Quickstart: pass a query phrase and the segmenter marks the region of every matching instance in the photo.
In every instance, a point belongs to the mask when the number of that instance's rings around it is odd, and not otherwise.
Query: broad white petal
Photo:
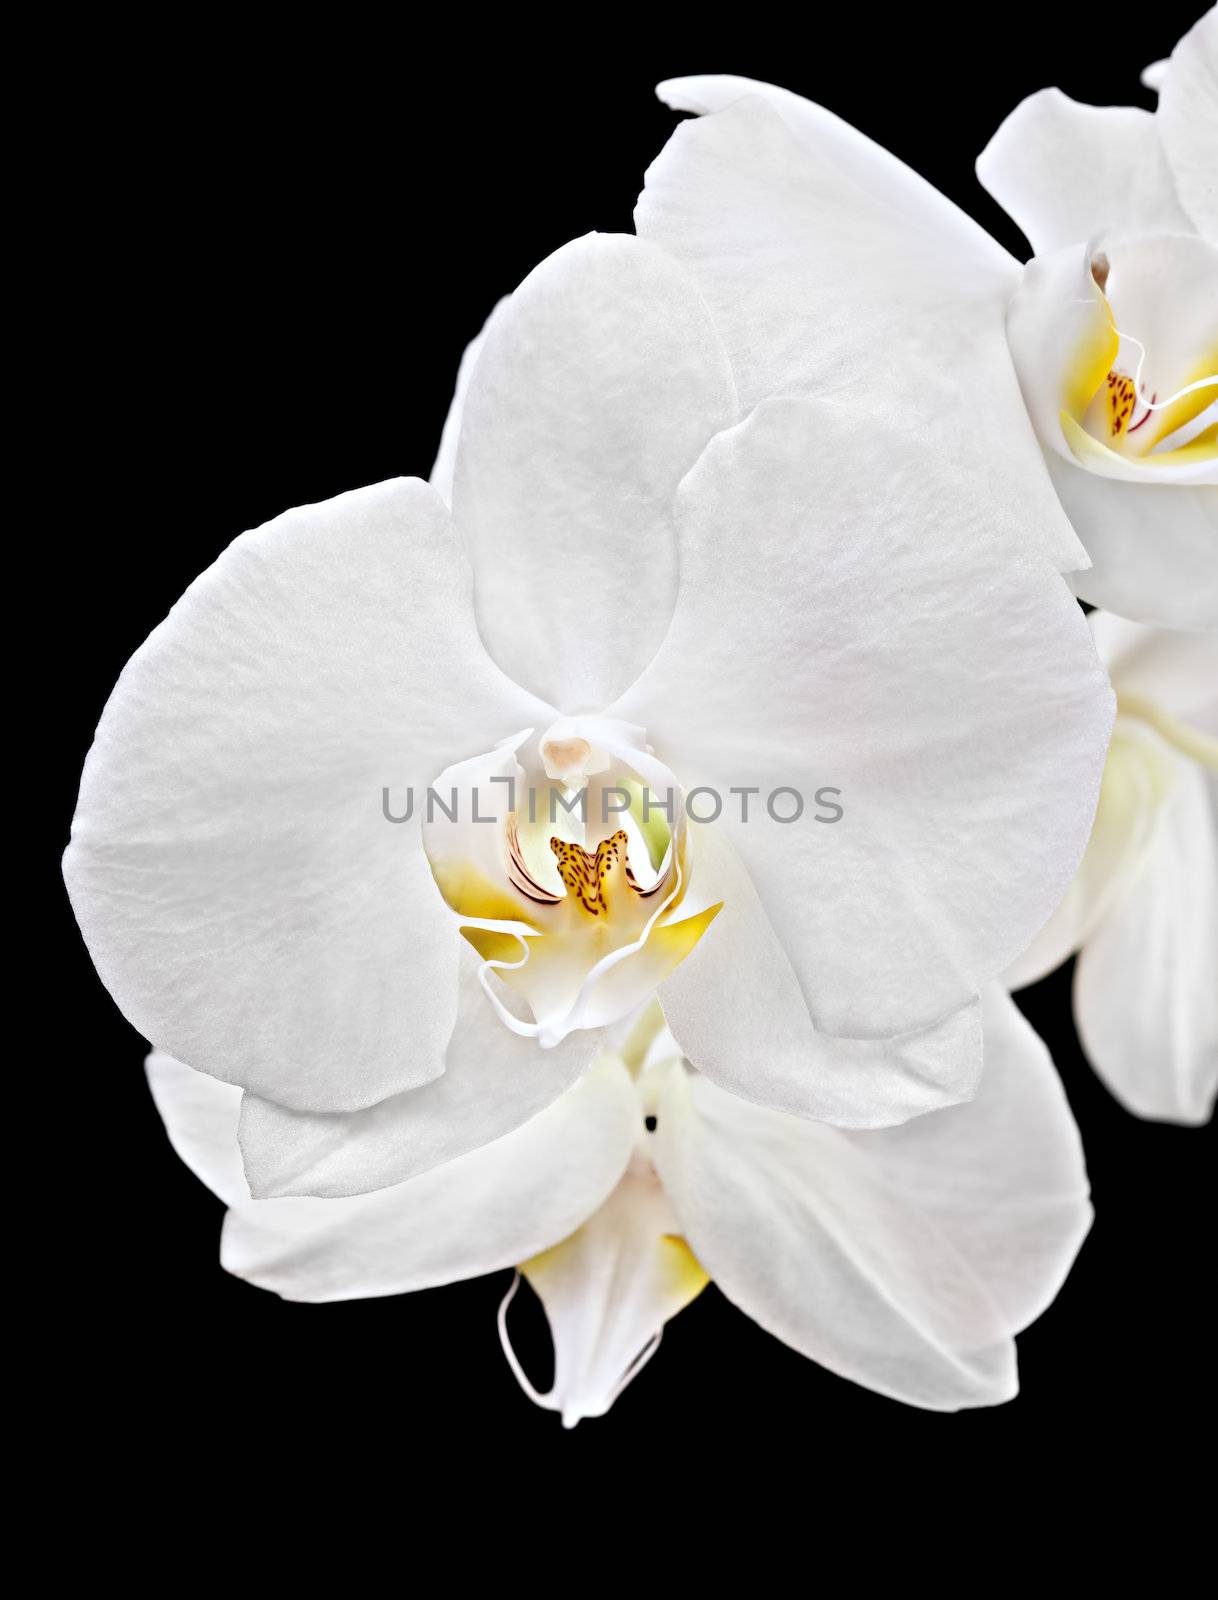
[[[145,1066],[151,1092],[173,1148],[185,1165],[215,1194],[231,1207],[250,1199],[238,1142],[242,1090],[185,1066],[163,1052],[155,1050],[146,1058]]]
[[[697,949],[664,981],[661,992],[665,1015],[682,1052],[718,1086],[747,1100],[849,1128],[884,1127],[972,1096],[982,1067],[980,1005],[970,1002],[923,1030],[883,1040],[830,1038],[815,1029],[798,977],[737,854],[721,827],[706,825],[691,830],[692,866],[699,890],[723,902],[723,909]],[[876,971],[870,979],[878,990],[886,980]]]
[[[1088,618],[1100,657],[1119,696],[1134,696],[1211,735],[1218,736],[1218,635],[1212,633],[1184,632],[1152,627],[1097,609]],[[1214,522],[1214,535],[1218,539],[1218,522]]]
[[[670,1072],[658,1109],[654,1156],[680,1227],[698,1259],[724,1294],[769,1332],[833,1372],[907,1403],[940,1410],[999,1403],[1017,1390],[1012,1330],[962,1252],[910,1194],[891,1183],[882,1159],[868,1154],[867,1135],[853,1135],[748,1104],[723,1093],[703,1077],[678,1065]]]
[[[632,680],[657,647],[671,612],[677,577],[670,514],[674,490],[710,435],[736,420],[735,392],[727,359],[712,319],[687,273],[655,246],[629,236],[591,235],[556,252],[530,275],[493,319],[466,393],[453,494],[454,518],[474,563],[479,627],[491,653],[506,672],[569,712],[600,709]]]
[[[771,1333],[835,1372],[900,1400],[938,1410],[1001,1402],[1016,1392],[1012,1334],[1042,1312],[1057,1291],[1089,1226],[1091,1214],[1080,1141],[1048,1054],[1003,992],[992,988],[984,998],[987,1065],[973,1102],[920,1117],[896,1130],[849,1134],[751,1106],[725,1095],[697,1073],[672,1071],[660,1102],[653,1151],[678,1219],[691,1246],[722,1291]]]
[[[868,194],[919,227],[930,225],[940,231],[955,253],[975,262],[980,270],[1008,272],[1010,258],[1002,246],[973,219],[901,160],[826,108],[785,89],[745,77],[715,74],[675,78],[659,83],[655,93],[672,109],[705,115],[721,111],[750,95],[768,102],[816,161],[827,160]]]
[[[729,352],[744,409],[776,394],[810,393],[853,401],[923,444],[941,443],[955,455],[963,479],[988,486],[987,536],[1034,544],[1064,571],[1088,560],[1055,498],[1019,392],[1003,327],[1007,302],[1018,282],[1018,265],[997,247],[987,254],[962,244],[960,215],[897,163],[877,159],[842,166],[842,126],[813,107],[796,117],[784,98],[781,113],[754,94],[719,112],[681,125],[650,170],[635,213],[640,234],[661,244],[690,270],[706,298]]]
[[[1218,628],[1218,488],[1118,482],[1051,454],[1047,459],[1060,502],[1087,539],[1092,567],[1070,575],[1070,584],[1081,599],[1122,616],[1163,628],[1197,630]]]
[[[710,445],[678,496],[682,583],[672,627],[656,660],[613,712],[640,724],[686,787],[758,785],[750,823],[732,822],[731,834],[789,959],[819,1030],[846,1037],[881,1038],[928,1028],[962,1006],[1024,949],[1067,890],[1089,836],[1114,704],[1082,615],[1060,579],[1039,559],[995,561],[984,535],[988,501],[949,457],[917,446],[849,408],[821,401],[772,401]],[[781,785],[801,791],[806,814],[785,826],[770,819],[763,798]],[[813,821],[814,796],[823,785],[837,789],[844,816],[830,825]],[[728,926],[726,909],[702,945]]]
[[[1158,738],[1139,723],[1118,716],[1109,748],[1091,835],[1074,881],[1056,910],[1029,947],[1005,974],[1006,985],[1014,990],[1041,979],[1081,948],[1118,900],[1128,880],[1138,871],[1155,829],[1160,801],[1171,781],[1171,762]]]
[[[992,984],[983,995],[985,1064],[977,1094],[969,1104],[938,1112],[894,1129],[854,1137],[855,1145],[880,1168],[890,1189],[942,1231],[969,1264],[1002,1315],[1008,1329],[1016,1333],[1040,1315],[1057,1295],[1093,1218],[1081,1139],[1049,1052],[1006,993]]]
[[[518,1129],[407,1182],[375,1193],[348,1199],[283,1198],[236,1204],[225,1221],[221,1263],[232,1273],[292,1300],[317,1302],[402,1293],[511,1267],[571,1234],[609,1197],[627,1165],[637,1134],[638,1102],[629,1073],[617,1058],[604,1058],[575,1086]]]
[[[1218,8],[1211,8],[1177,44],[1162,82],[1156,120],[1179,196],[1198,231],[1218,243]]]
[[[479,960],[466,946],[461,955],[461,1000],[455,1027],[445,1053],[443,1074],[432,1082],[356,1112],[312,1113],[297,1111],[247,1093],[242,1103],[240,1139],[250,1191],[259,1199],[297,1195],[335,1197],[363,1194],[404,1182],[513,1131],[564,1093],[590,1064],[602,1047],[598,1034],[580,1031],[550,1050],[514,1034],[501,1023],[478,982]]]
[[[508,301],[505,296],[498,302],[480,332],[467,346],[460,360],[454,395],[444,423],[438,451],[428,480],[446,503],[451,506],[457,450],[465,400],[474,367],[483,347],[491,320]]]
[[[1179,756],[1175,786],[1161,808],[1155,835],[1136,876],[1127,884],[1118,903],[1087,942],[1075,973],[1075,1013],[1084,1048],[1100,1077],[1125,1107],[1143,1118],[1200,1125],[1211,1116],[1218,1079],[1218,953],[1218,780]]]
[[[1134,107],[1081,105],[1053,87],[1031,95],[1008,115],[975,163],[979,181],[1020,227],[1037,256],[1108,235],[1144,231],[1190,231],[1191,223],[1177,200],[1154,114]]]
[[[538,1394],[511,1351],[505,1316],[500,1318],[504,1345],[517,1378],[536,1403],[561,1413],[564,1426],[571,1427],[583,1418],[603,1415],[653,1352],[665,1323],[706,1287],[707,1275],[679,1235],[673,1213],[652,1165],[644,1158],[636,1158],[606,1202],[569,1239],[523,1263],[520,1269],[543,1303],[554,1344],[555,1368],[552,1388]]]
[[[384,785],[424,785],[450,761],[490,744],[547,711],[498,672],[478,641],[469,600],[469,576],[438,495],[418,480],[399,480],[291,512],[238,539],[192,587],[127,665],[103,716],[85,768],[65,875],[78,921],[103,980],[132,1024],[180,1061],[298,1108],[356,1108],[438,1075],[456,1012],[458,941],[418,840],[418,822],[393,827],[381,814]]]

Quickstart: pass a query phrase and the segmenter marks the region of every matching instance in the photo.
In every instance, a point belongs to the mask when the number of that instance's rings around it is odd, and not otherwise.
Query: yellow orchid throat
[[[433,876],[465,939],[483,960],[479,982],[506,1027],[549,1048],[577,1030],[604,1027],[640,1006],[697,944],[721,907],[719,903],[685,907],[691,872],[690,828],[681,790],[673,774],[646,745],[644,729],[592,716],[563,719],[541,735],[524,733],[442,773],[438,792],[452,792],[453,805],[423,818],[423,840]],[[504,809],[487,808],[491,794],[506,796]]]
[[[548,841],[565,892],[555,895],[531,874],[519,845],[519,819],[512,813],[505,829],[509,858],[508,891],[518,897],[514,920],[527,924],[527,930],[462,923],[460,931],[498,979],[527,1002],[542,1043],[556,1042],[570,1029],[551,1020],[563,1016],[574,1026],[598,1025],[623,1012],[663,980],[692,951],[721,908],[721,901],[689,917],[674,918],[686,895],[688,847],[684,836],[673,846],[664,870],[646,887],[639,882],[629,864],[629,834],[620,829],[591,850],[553,835]],[[494,896],[493,920],[504,921],[502,898]],[[455,908],[467,914],[473,909],[469,899]]]
[[[1218,458],[1218,419],[1198,429],[1196,425],[1218,400],[1218,348],[1198,359],[1172,393],[1163,392],[1142,375],[1148,353],[1140,340],[1119,329],[1106,293],[1107,262],[1098,256],[1091,269],[1095,295],[1095,314],[1089,318],[1064,379],[1060,423],[1071,452],[1082,465],[1096,467],[1130,461],[1151,468],[1193,467]]]

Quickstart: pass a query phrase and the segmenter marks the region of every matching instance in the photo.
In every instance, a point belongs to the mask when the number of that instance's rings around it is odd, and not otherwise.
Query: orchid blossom
[[[1005,993],[993,985],[985,996],[986,1068],[975,1100],[888,1130],[852,1133],[754,1105],[726,1093],[684,1061],[654,1002],[574,1087],[516,1131],[408,1182],[354,1199],[251,1199],[238,1145],[241,1092],[156,1052],[147,1061],[151,1088],[175,1148],[192,1170],[228,1204],[220,1257],[227,1271],[292,1300],[318,1302],[397,1294],[518,1266],[544,1304],[555,1347],[555,1384],[539,1394],[511,1348],[509,1310],[515,1279],[499,1312],[507,1359],[529,1396],[570,1425],[603,1414],[655,1351],[663,1326],[713,1280],[725,1295],[768,1331],[814,1361],[879,1393],[937,1411],[996,1404],[1017,1392],[1013,1336],[1053,1299],[1089,1226],[1091,1212],[1079,1139],[1049,1056]]]
[[[1112,716],[1112,698],[1077,604],[1031,537],[1037,507],[1003,509],[953,448],[918,440],[845,399],[758,398],[729,361],[722,333],[688,272],[654,243],[594,234],[544,262],[498,311],[462,385],[451,496],[406,478],[291,512],[236,540],[188,591],[123,671],[86,764],[65,874],[81,928],[102,978],[133,1025],[169,1055],[242,1091],[240,1139],[253,1194],[345,1196],[398,1184],[511,1132],[560,1098],[603,1052],[603,1031],[660,989],[673,1034],[706,1080],[758,1104],[852,1128],[885,1126],[971,1096],[981,1065],[980,991],[1024,949],[1069,886],[1089,834]],[[825,784],[843,796],[836,826],[769,807],[776,791],[810,799]],[[696,789],[731,806],[717,822],[696,819]]]
[[[1090,843],[1071,891],[1035,942],[1007,977],[1013,988],[1035,981],[1078,951],[1074,983],[1074,1011],[1085,1052],[1107,1086],[1126,1108],[1146,1118],[1196,1125],[1210,1118],[1218,1085],[1218,637],[1158,631],[1096,611],[1088,618],[1117,694],[1118,712]]]
[[[1211,10],[1180,43],[1162,72],[1158,112],[1079,106],[1053,90],[1032,96],[1006,120],[978,162],[979,177],[1025,231],[1036,254],[1025,268],[953,204],[892,156],[821,107],[779,88],[730,75],[679,78],[660,85],[659,94],[672,108],[704,114],[680,127],[651,168],[635,215],[639,234],[666,249],[693,274],[722,331],[745,405],[777,392],[858,400],[918,441],[948,443],[963,470],[991,486],[997,500],[1027,520],[1081,597],[1136,620],[1187,630],[1218,627],[1218,13]]]

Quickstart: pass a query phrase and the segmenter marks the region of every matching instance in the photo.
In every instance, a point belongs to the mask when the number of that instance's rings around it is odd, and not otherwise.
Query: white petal
[[[967,214],[898,158],[826,108],[782,88],[745,77],[730,75],[701,75],[667,80],[657,86],[656,95],[673,109],[705,115],[723,110],[750,95],[766,100],[816,160],[829,160],[840,172],[871,196],[919,227],[931,224],[951,241],[953,251],[973,260],[981,270],[1009,271],[1009,256],[1000,244]]]
[[[1092,1215],[1081,1139],[1049,1052],[1007,994],[995,984],[983,996],[985,1065],[977,1095],[969,1104],[930,1115],[895,1129],[855,1137],[855,1142],[883,1171],[888,1184],[941,1229],[968,1263],[1000,1311],[1010,1331],[1018,1331],[1040,1316],[1056,1295],[1090,1226]]]
[[[940,1229],[888,1186],[883,1167],[836,1129],[745,1104],[678,1066],[671,1073],[658,1109],[654,1156],[676,1216],[692,1249],[721,1291],[767,1331],[832,1371],[906,1403],[942,1410],[1001,1402],[1016,1393],[1014,1347],[1003,1319],[966,1261]]]
[[[131,1022],[178,1060],[296,1107],[357,1108],[439,1074],[457,1006],[457,938],[418,841],[418,822],[393,827],[381,813],[383,786],[425,785],[446,764],[527,724],[541,707],[500,675],[479,644],[469,603],[469,577],[438,495],[417,480],[399,480],[291,512],[237,540],[191,588],[127,666],[103,716],[85,768],[65,874],[78,920],[102,978]]]
[[[1064,571],[1087,563],[1085,554],[1054,497],[1015,377],[1004,331],[1005,306],[1018,281],[1018,265],[996,246],[984,253],[965,242],[979,231],[905,168],[876,153],[842,167],[843,125],[813,107],[797,117],[784,97],[781,115],[754,94],[719,112],[679,127],[651,169],[635,213],[639,233],[665,246],[695,276],[725,341],[745,409],[774,394],[806,393],[856,401],[921,442],[941,441],[956,455],[962,476],[989,489],[987,520],[993,535],[1036,544]]]
[[[1162,83],[1156,119],[1177,190],[1197,230],[1218,242],[1218,8],[1211,8],[1177,44]]]
[[[1139,724],[1118,716],[1109,748],[1092,832],[1079,869],[1065,897],[1030,946],[1005,974],[1006,986],[1019,989],[1053,971],[1082,946],[1100,924],[1140,866],[1156,825],[1159,803],[1171,776],[1161,741]]]
[[[1041,561],[997,560],[986,540],[987,499],[952,461],[841,406],[816,401],[773,401],[711,444],[678,497],[683,584],[662,652],[613,713],[639,723],[686,787],[792,786],[806,798],[798,823],[775,823],[755,796],[752,820],[731,833],[821,1032],[878,1039],[927,1028],[963,1005],[1023,950],[1066,892],[1088,838],[1114,705],[1082,615],[1060,579]],[[812,820],[820,787],[839,789],[843,818],[829,825]]]
[[[1213,633],[1183,632],[1151,627],[1097,610],[1088,617],[1099,655],[1119,695],[1133,695],[1162,708],[1166,713],[1218,737],[1218,636]],[[1213,531],[1218,538],[1218,522]]]
[[[606,1057],[574,1087],[517,1130],[402,1184],[350,1199],[283,1198],[236,1204],[225,1222],[221,1261],[228,1271],[292,1300],[317,1302],[395,1294],[447,1283],[512,1266],[571,1234],[609,1197],[629,1161],[637,1132],[638,1102],[630,1076],[619,1060]]]
[[[521,1265],[521,1270],[542,1301],[555,1347],[554,1385],[542,1395],[536,1391],[511,1350],[505,1317],[501,1316],[501,1333],[515,1375],[536,1403],[561,1413],[564,1426],[571,1427],[583,1418],[603,1415],[653,1352],[665,1322],[690,1303],[707,1283],[707,1276],[679,1235],[672,1210],[649,1161],[637,1157],[607,1201],[572,1237]]]
[[[1123,106],[1096,107],[1076,102],[1057,89],[1044,89],[1027,98],[1009,114],[978,159],[975,170],[983,186],[1021,228],[1036,255],[1041,256],[1106,235],[1144,231],[1190,231],[1190,221],[1179,205],[1160,140],[1156,117],[1145,110]]]
[[[444,423],[438,451],[428,480],[446,503],[451,506],[457,450],[465,400],[474,367],[484,344],[490,322],[507,302],[505,296],[496,305],[484,326],[463,352],[459,366],[454,395]]]
[[[362,1194],[402,1183],[520,1127],[569,1088],[602,1049],[598,1034],[578,1032],[550,1050],[503,1027],[478,981],[479,959],[466,947],[461,955],[461,1000],[456,1024],[444,1056],[444,1074],[429,1084],[352,1113],[301,1113],[247,1093],[242,1104],[240,1139],[250,1191],[259,1199],[296,1195],[335,1197]]]
[[[700,890],[723,902],[723,909],[699,946],[664,982],[661,992],[665,1015],[682,1052],[719,1086],[750,1101],[850,1128],[883,1127],[971,1097],[981,1069],[982,1049],[979,1005],[968,1003],[923,1031],[883,1040],[830,1038],[816,1031],[798,979],[739,858],[721,828],[708,825],[692,829],[693,877]],[[883,976],[872,975],[878,989]]]
[[[885,1132],[850,1134],[742,1104],[694,1073],[672,1072],[661,1100],[654,1142],[657,1163],[688,1242],[724,1293],[783,1342],[845,1377],[906,1402],[938,1410],[1001,1402],[1016,1392],[1012,1333],[1042,1311],[1058,1288],[1089,1224],[1090,1212],[1079,1140],[1047,1054],[1003,994],[986,995],[986,1068],[976,1100]]]
[[[1192,763],[1176,757],[1177,782],[1162,808],[1154,837],[1137,874],[1083,950],[1075,975],[1075,1012],[1084,1048],[1097,1072],[1123,1105],[1138,1115],[1164,1121],[1199,1125],[1210,1117],[1218,1081],[1218,827],[1218,782]]]
[[[1082,599],[1120,615],[1165,628],[1196,630],[1218,628],[1218,488],[1118,482],[1053,454],[1047,458],[1061,504],[1086,537],[1092,568],[1070,575],[1071,586]]]
[[[191,1171],[227,1205],[233,1206],[249,1200],[249,1190],[237,1140],[242,1090],[185,1066],[163,1052],[153,1050],[146,1059],[146,1072],[153,1097],[175,1152]]]
[[[676,580],[670,513],[673,491],[711,434],[736,420],[735,395],[727,360],[714,325],[690,278],[660,250],[631,236],[591,235],[563,248],[538,267],[494,317],[466,394],[454,487],[454,517],[474,562],[479,626],[492,654],[505,670],[567,712],[600,709],[636,675],[658,645],[671,612]]]

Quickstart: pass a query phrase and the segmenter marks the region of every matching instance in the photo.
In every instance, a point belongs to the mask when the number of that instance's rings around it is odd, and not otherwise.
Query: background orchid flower
[[[1212,1112],[1218,1081],[1218,640],[1215,636],[1166,632],[1095,612],[1088,618],[1117,693],[1118,712],[1090,843],[1071,891],[1007,979],[1013,988],[1033,982],[1079,951],[1074,983],[1074,1013],[1086,1053],[1107,1086],[1128,1109],[1143,1117],[1188,1124],[1204,1123]]]
[[[1055,89],[1034,94],[1011,113],[977,161],[978,178],[1023,230],[1036,256],[1011,306],[1008,324],[1013,355],[1060,496],[1094,561],[1076,583],[1081,596],[1120,614],[1175,626],[1218,626],[1218,336],[1218,9],[1209,11],[1179,43],[1159,77],[1160,104],[1154,115],[1134,106],[1082,106]],[[1042,380],[1056,370],[1057,385]]]
[[[608,1051],[578,1084],[517,1131],[406,1183],[355,1199],[250,1199],[237,1142],[240,1092],[156,1052],[147,1061],[150,1084],[174,1146],[191,1169],[228,1204],[220,1256],[227,1271],[292,1300],[327,1301],[402,1293],[518,1265],[543,1301],[555,1346],[555,1385],[539,1395],[513,1354],[507,1328],[510,1291],[499,1316],[505,1350],[527,1393],[571,1424],[604,1413],[654,1350],[664,1324],[712,1281],[764,1329],[836,1373],[907,1403],[941,1411],[1000,1403],[1017,1392],[1013,1335],[1052,1301],[1086,1233],[1091,1213],[1080,1141],[1048,1054],[1003,990],[993,985],[985,996],[986,1068],[975,1100],[890,1130],[851,1133],[753,1105],[725,1093],[683,1061],[653,1002],[618,1052]]]
[[[574,1084],[602,1048],[596,1034],[662,984],[670,1026],[704,1076],[746,1098],[851,1127],[885,1125],[970,1095],[981,1065],[979,991],[1023,949],[1070,884],[1090,828],[1112,713],[1111,695],[1079,610],[1048,562],[992,531],[993,496],[952,459],[840,401],[772,400],[743,420],[722,339],[689,275],[654,244],[592,235],[543,262],[499,312],[467,377],[450,509],[427,484],[403,479],[290,513],[237,540],[195,584],[123,671],[87,762],[64,875],[101,977],[134,1025],[175,1058],[245,1090],[240,1135],[253,1193],[347,1195],[401,1182],[518,1127]],[[665,834],[630,833],[590,810],[570,834],[505,798],[602,785],[677,791]],[[764,800],[779,785],[807,797],[830,782],[850,807],[840,826],[776,822]],[[466,810],[387,823],[381,791],[396,784],[464,796]],[[752,788],[750,819],[695,826],[680,802],[696,788]],[[479,788],[490,827],[471,818],[469,788]]]
[[[784,90],[737,76],[670,79],[657,92],[671,107],[705,114],[679,127],[649,172],[635,215],[640,235],[666,248],[693,273],[721,329],[745,404],[777,392],[855,397],[917,440],[947,442],[962,473],[990,486],[995,526],[1023,514],[1082,597],[1141,620],[1179,628],[1218,627],[1218,267],[1213,227],[1218,28],[1213,11],[1182,41],[1171,61],[1158,114],[1074,106],[1054,91],[1031,98],[1008,119],[978,163],[982,181],[1025,229],[1037,254],[1025,269],[957,207],[892,156],[822,108]]]

